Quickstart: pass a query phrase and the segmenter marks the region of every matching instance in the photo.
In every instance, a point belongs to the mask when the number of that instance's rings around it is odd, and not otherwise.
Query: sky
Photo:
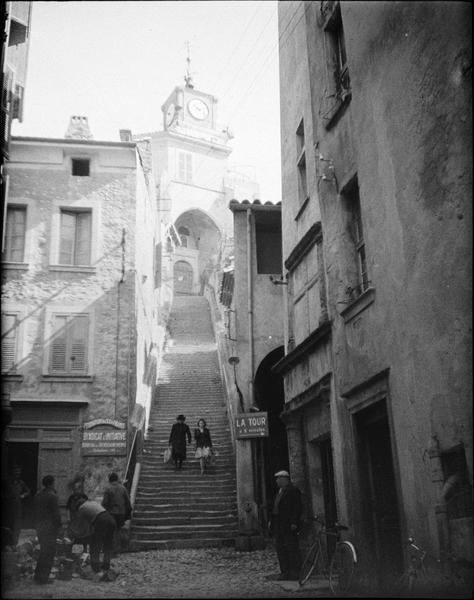
[[[190,47],[191,71],[195,88],[218,97],[218,122],[233,132],[231,165],[254,167],[262,201],[281,201],[280,139],[277,2],[272,0],[160,1],[118,1],[33,2],[23,123],[13,122],[12,135],[63,138],[71,115],[87,115],[94,139],[119,141],[119,129],[131,129],[134,134],[162,129],[161,106],[175,87],[184,83],[188,42]]]

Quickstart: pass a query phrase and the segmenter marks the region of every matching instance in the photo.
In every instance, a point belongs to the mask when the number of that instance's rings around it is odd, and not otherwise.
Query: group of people
[[[84,492],[84,482],[82,477],[77,477],[72,483],[72,493],[68,499],[67,504],[69,515],[68,535],[75,543],[82,544],[85,552],[89,547],[91,567],[94,572],[107,571],[110,567],[111,556],[118,550],[118,538],[120,529],[131,516],[132,509],[128,492],[120,482],[117,474],[113,471],[108,478],[109,483],[105,490],[101,503],[90,499]],[[38,584],[51,583],[50,574],[56,551],[56,539],[63,533],[58,498],[55,488],[54,476],[48,475],[42,479],[43,488],[34,498],[35,526],[40,546],[40,552],[35,571],[34,578]],[[103,562],[100,563],[100,552],[103,552]]]
[[[279,491],[276,496],[269,524],[269,529],[274,538],[280,569],[279,580],[297,580],[301,566],[301,556],[299,547],[298,536],[301,526],[302,503],[300,490],[292,483],[288,471],[282,470],[275,474],[276,483]],[[186,457],[187,444],[191,444],[192,438],[189,426],[185,423],[186,417],[181,414],[176,417],[176,422],[172,427],[169,439],[175,470],[180,470]],[[195,456],[200,462],[201,474],[204,474],[205,465],[212,455],[212,445],[211,436],[205,420],[200,418],[194,433],[194,437],[196,445]]]
[[[101,502],[90,500],[84,491],[84,478],[78,475],[71,483],[72,492],[67,501],[66,507],[69,512],[68,536],[77,544],[82,544],[84,553],[89,548],[92,571],[109,570],[112,554],[119,549],[119,532],[127,520],[131,518],[132,507],[127,489],[119,482],[117,473],[111,472]],[[269,529],[274,538],[280,569],[279,580],[298,580],[301,563],[298,536],[301,525],[302,502],[300,490],[292,483],[288,471],[282,470],[274,474],[278,490],[270,518]],[[43,488],[34,498],[35,527],[40,545],[40,552],[35,571],[34,580],[42,585],[51,582],[49,577],[56,551],[56,540],[63,532],[54,476],[48,475],[42,479]],[[186,446],[192,442],[191,432],[184,415],[179,414],[171,430],[169,441],[176,470],[181,469],[186,456]],[[204,474],[205,465],[212,454],[212,439],[205,420],[200,418],[194,433],[196,447],[194,456],[200,460],[201,474]],[[21,470],[16,468],[10,483],[10,491],[19,502],[32,493],[20,478]],[[21,513],[17,511],[10,524],[13,546],[18,543]],[[100,564],[100,552],[104,554]]]
[[[173,424],[169,438],[169,445],[171,449],[171,456],[175,466],[175,470],[180,470],[186,457],[187,444],[191,444],[192,438],[189,426],[185,423],[186,417],[181,414],[176,417],[176,423]],[[199,459],[201,475],[203,475],[205,470],[205,465],[211,460],[212,454],[212,442],[210,433],[205,420],[202,418],[198,420],[197,427],[194,432],[195,446],[196,444],[195,454],[195,458]]]

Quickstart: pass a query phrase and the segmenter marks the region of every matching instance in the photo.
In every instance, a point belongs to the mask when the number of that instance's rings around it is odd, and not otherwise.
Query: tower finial
[[[187,52],[187,56],[186,60],[187,64],[186,70],[186,74],[184,78],[186,85],[186,87],[193,88],[194,86],[192,82],[192,78],[190,68],[191,59],[190,56],[190,45],[189,41],[186,41],[185,46],[186,44]]]

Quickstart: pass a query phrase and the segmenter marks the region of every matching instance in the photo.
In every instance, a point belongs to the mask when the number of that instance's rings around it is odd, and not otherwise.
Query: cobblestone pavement
[[[231,548],[188,549],[160,550],[121,554],[113,560],[112,566],[119,574],[115,582],[96,582],[79,578],[68,581],[55,580],[53,584],[40,586],[29,579],[23,579],[11,590],[4,592],[3,597],[10,599],[51,598],[244,598],[288,598],[327,597],[329,589],[299,588],[298,582],[277,582],[266,579],[267,575],[279,573],[275,550],[271,546],[262,551],[238,552]]]

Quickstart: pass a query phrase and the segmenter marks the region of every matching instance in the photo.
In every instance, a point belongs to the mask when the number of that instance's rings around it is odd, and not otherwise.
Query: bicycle
[[[321,525],[316,535],[316,539],[311,546],[302,565],[299,576],[299,582],[300,586],[304,585],[309,579],[317,567],[319,572],[327,573],[330,588],[333,594],[338,594],[347,592],[352,584],[356,563],[357,565],[357,554],[354,545],[348,541],[339,539],[342,531],[348,530],[348,527],[336,523],[332,531],[326,527],[324,522],[320,516],[317,516],[312,519]],[[328,571],[322,568],[323,547],[322,540],[323,536],[336,538],[336,546],[330,561]]]
[[[440,593],[445,592],[452,593],[456,591],[461,593],[472,586],[472,574],[469,565],[465,571],[470,574],[471,581],[462,574],[463,560],[457,560],[453,555],[448,555],[445,559],[437,558],[429,554],[422,548],[416,544],[414,537],[409,537],[407,541],[408,549],[408,566],[401,576],[396,581],[397,588],[402,592],[412,595],[417,592],[436,592]]]

